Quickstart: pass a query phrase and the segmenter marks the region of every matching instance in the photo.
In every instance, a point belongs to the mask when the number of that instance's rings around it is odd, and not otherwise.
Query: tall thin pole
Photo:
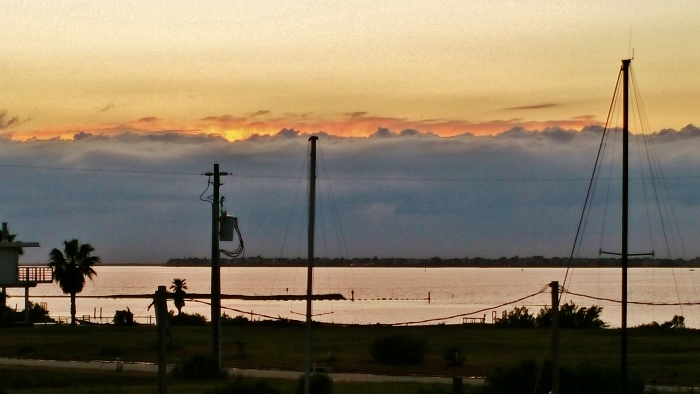
[[[219,171],[219,164],[214,164],[214,169],[213,173],[205,173],[206,176],[213,177],[212,219],[211,250],[211,265],[212,269],[211,276],[211,313],[212,335],[212,357],[215,362],[218,369],[221,369],[221,324],[220,317],[221,303],[219,249],[219,232],[220,210],[220,202],[219,189],[221,185],[220,176],[229,174],[228,173]]]
[[[308,257],[307,280],[306,309],[306,327],[305,350],[305,371],[304,394],[310,394],[311,353],[311,346],[312,300],[313,288],[312,284],[313,278],[314,252],[315,222],[315,191],[316,187],[315,183],[316,179],[316,142],[319,137],[313,136],[309,138],[311,145],[309,182],[309,202],[308,225]]]
[[[621,333],[621,393],[626,393],[627,369],[627,307],[628,285],[628,211],[629,167],[628,169],[629,154],[629,138],[628,117],[629,95],[628,89],[630,59],[622,60],[623,82],[623,165],[622,176],[623,180],[622,187],[622,229],[621,227],[622,239],[621,261],[622,267],[622,300]]]
[[[167,344],[166,339],[167,333],[168,319],[166,299],[166,286],[159,286],[154,296],[154,304],[156,315],[156,321],[158,336],[158,394],[167,394],[167,388],[166,379],[167,373],[167,367],[166,352]]]
[[[551,394],[559,394],[560,383],[559,380],[559,286],[558,281],[552,281],[550,284],[551,290],[552,312],[551,342],[552,350],[552,383]]]

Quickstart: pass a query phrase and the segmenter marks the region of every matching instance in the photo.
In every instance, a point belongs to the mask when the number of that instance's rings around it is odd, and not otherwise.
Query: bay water
[[[525,306],[535,315],[544,305],[551,305],[550,282],[557,281],[569,291],[562,296],[562,302],[573,301],[577,306],[588,307],[595,305],[603,307],[602,319],[612,327],[620,327],[621,270],[614,268],[578,268],[567,271],[563,268],[436,268],[320,267],[314,269],[314,294],[340,293],[347,299],[340,301],[314,301],[313,306],[314,321],[350,324],[397,324],[419,322],[423,324],[460,324],[467,318],[485,319],[486,324],[517,306]],[[130,309],[140,323],[153,322],[154,311],[149,306],[152,300],[143,298],[108,298],[112,295],[152,295],[160,284],[169,287],[174,278],[186,279],[188,293],[210,293],[211,269],[206,267],[132,266],[105,266],[96,267],[97,277],[87,283],[77,300],[77,315],[98,322],[111,322],[116,310]],[[700,269],[684,268],[630,268],[629,273],[629,290],[628,323],[630,327],[655,321],[661,323],[671,320],[674,315],[683,315],[687,327],[700,328],[700,305],[700,283]],[[306,290],[306,267],[221,267],[221,294],[256,295],[304,295]],[[304,320],[305,301],[256,301],[223,299],[221,311],[232,317],[240,315],[253,319],[278,318]],[[52,317],[67,321],[71,302],[56,283],[39,285],[29,291],[30,301],[45,303]],[[183,312],[200,314],[210,319],[210,307],[207,299],[187,301]],[[23,309],[24,289],[10,288],[7,305]],[[168,309],[175,310],[174,304],[169,300]]]

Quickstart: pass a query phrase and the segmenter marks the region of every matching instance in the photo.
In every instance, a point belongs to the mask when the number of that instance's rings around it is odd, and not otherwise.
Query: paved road
[[[5,358],[0,357],[0,365],[12,365],[57,368],[66,368],[108,370],[116,371],[118,366],[125,371],[132,371],[156,373],[158,369],[156,364],[148,363],[109,361],[72,361]],[[337,382],[407,382],[452,384],[452,378],[423,376],[401,376],[352,373],[328,373],[329,378]],[[226,368],[231,375],[240,375],[258,378],[288,379],[295,380],[299,378],[302,373],[298,371]],[[657,392],[680,393],[700,393],[700,387],[647,386],[647,390],[654,388]],[[484,385],[484,378],[463,377],[464,383],[472,385]],[[173,365],[168,365],[168,372],[172,369]]]
[[[58,368],[66,368],[108,370],[116,371],[118,367],[125,371],[133,371],[157,373],[157,365],[152,363],[145,363],[110,361],[68,361],[10,358],[0,358],[0,365],[13,365]],[[327,373],[333,381],[342,382],[407,382],[452,384],[452,378],[423,376],[402,376],[349,373]],[[226,368],[231,375],[240,375],[259,378],[296,379],[300,378],[301,372],[284,370]],[[464,383],[475,385],[484,385],[484,380],[479,378],[463,378]],[[172,369],[173,365],[168,365],[168,372]]]

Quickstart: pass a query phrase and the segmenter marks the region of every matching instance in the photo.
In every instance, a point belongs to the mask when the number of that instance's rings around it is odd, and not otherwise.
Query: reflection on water
[[[563,282],[566,270],[553,268],[382,268],[349,267],[345,268],[316,268],[314,274],[314,293],[341,293],[347,301],[317,301],[313,306],[316,321],[357,324],[396,323],[433,319],[450,324],[461,323],[462,317],[444,318],[494,307],[538,292],[544,288],[544,292],[514,304],[496,309],[497,316],[515,306],[527,306],[534,315],[551,300],[548,285],[551,281]],[[210,293],[210,269],[201,267],[119,266],[98,266],[95,280],[86,284],[82,296],[125,294],[153,294],[159,285],[169,286],[174,278],[186,279],[189,293]],[[700,271],[691,271],[687,268],[631,268],[629,272],[629,301],[659,303],[700,303]],[[224,294],[262,295],[281,294],[304,294],[306,287],[306,268],[237,268],[221,268],[221,287]],[[613,301],[621,298],[621,270],[610,268],[580,268],[569,272],[570,279],[566,286],[571,292],[603,299],[599,300],[564,294],[563,302],[573,301],[580,306],[598,305],[603,307],[602,318],[613,327],[620,326],[620,305]],[[105,322],[110,321],[116,311],[128,308],[144,322],[154,312],[147,310],[150,299],[77,298],[77,316],[102,317]],[[304,301],[256,301],[222,300],[223,311],[234,317],[242,312],[272,316],[303,320]],[[633,326],[647,323],[669,321],[675,315],[684,315],[688,327],[700,328],[700,306],[666,306],[628,305],[628,325]],[[70,298],[41,298],[62,294],[57,284],[46,284],[30,289],[30,301],[47,303],[51,316],[66,318],[69,314]],[[183,312],[201,314],[209,318],[211,309],[205,300],[187,302]],[[7,301],[9,306],[23,308],[23,289],[7,289],[12,298]],[[470,316],[492,321],[492,310],[486,310]],[[171,301],[168,308],[175,309]]]

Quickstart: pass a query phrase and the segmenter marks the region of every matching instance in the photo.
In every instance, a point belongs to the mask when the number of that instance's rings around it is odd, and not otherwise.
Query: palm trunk
[[[70,300],[71,304],[70,308],[71,318],[71,325],[74,326],[76,325],[76,293],[71,291],[70,296]]]

